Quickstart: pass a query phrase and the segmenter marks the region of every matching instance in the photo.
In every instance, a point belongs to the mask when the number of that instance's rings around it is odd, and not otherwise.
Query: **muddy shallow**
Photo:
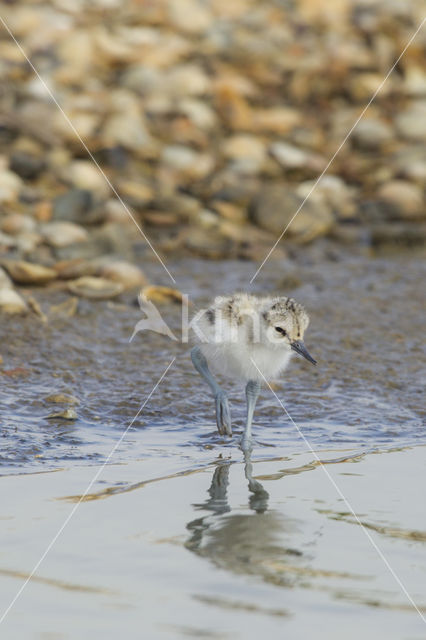
[[[315,452],[310,450],[271,393],[264,389],[255,416],[253,463],[246,466],[237,444],[244,418],[243,390],[229,382],[235,435],[231,442],[215,434],[212,398],[189,364],[188,347],[152,333],[139,333],[129,345],[133,327],[142,316],[130,297],[114,303],[81,301],[73,318],[48,312],[51,306],[67,298],[63,292],[33,291],[50,321],[45,326],[33,316],[3,322],[1,355],[5,372],[1,378],[1,477],[2,509],[0,584],[2,608],[9,604],[174,356],[175,361],[35,574],[2,623],[6,638],[116,638],[119,633],[131,638],[205,637],[213,638],[274,636],[334,638],[424,638],[426,601],[426,513],[424,495],[426,436],[422,395],[425,369],[423,322],[425,263],[407,256],[370,259],[340,255],[318,260],[301,256],[290,262],[270,262],[255,282],[252,291],[289,293],[306,305],[313,319],[305,341],[320,365],[315,368],[295,357],[285,379],[276,385],[277,394]],[[180,289],[188,293],[197,309],[217,294],[245,288],[256,267],[249,263],[188,261],[169,265]],[[47,417],[68,407],[46,400],[53,393],[69,393],[78,400],[76,421]],[[163,315],[177,333],[180,325],[180,308],[165,307]],[[152,281],[169,285],[159,266],[148,267]],[[367,528],[363,531],[351,510]]]

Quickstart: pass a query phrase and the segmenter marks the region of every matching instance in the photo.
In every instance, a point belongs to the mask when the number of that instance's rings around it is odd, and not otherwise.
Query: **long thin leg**
[[[232,436],[231,418],[230,413],[227,395],[220,387],[211,373],[208,367],[207,361],[199,347],[195,346],[191,351],[191,358],[195,368],[209,385],[215,397],[216,411],[216,421],[219,434]]]
[[[241,447],[244,452],[251,451],[252,447],[252,430],[251,430],[254,411],[260,391],[260,382],[256,380],[251,380],[247,383],[246,388],[247,414],[246,424],[241,443]]]

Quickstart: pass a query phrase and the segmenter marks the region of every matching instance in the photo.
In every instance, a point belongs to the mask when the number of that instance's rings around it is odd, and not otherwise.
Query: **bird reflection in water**
[[[294,583],[296,573],[291,568],[305,559],[302,552],[282,545],[283,537],[289,537],[298,530],[295,522],[285,518],[282,513],[268,508],[269,495],[260,482],[253,478],[253,468],[250,452],[246,452],[244,470],[248,484],[250,513],[241,512],[232,514],[228,498],[229,476],[232,462],[224,462],[217,465],[214,471],[212,481],[208,491],[208,497],[205,502],[193,505],[195,509],[210,513],[188,523],[187,528],[191,534],[185,544],[186,548],[200,556],[211,560],[215,565],[238,574],[246,574],[257,575],[270,582],[289,586]]]

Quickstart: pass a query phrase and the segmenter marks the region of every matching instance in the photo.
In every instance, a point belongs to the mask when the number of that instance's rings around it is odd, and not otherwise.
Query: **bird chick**
[[[195,367],[209,385],[215,395],[217,428],[220,434],[232,435],[231,419],[227,395],[219,386],[210,369],[232,378],[246,383],[247,413],[246,426],[242,441],[243,450],[251,450],[251,427],[254,410],[262,381],[275,378],[282,373],[288,365],[293,352],[297,352],[312,363],[317,364],[305,347],[303,340],[305,332],[309,324],[309,318],[303,306],[291,298],[283,297],[257,297],[249,294],[239,293],[232,296],[218,297],[208,309],[200,313],[197,322],[191,325],[196,334],[198,343],[191,351],[192,360]]]

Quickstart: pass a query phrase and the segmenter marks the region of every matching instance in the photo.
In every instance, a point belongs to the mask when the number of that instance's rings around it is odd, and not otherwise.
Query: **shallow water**
[[[422,398],[425,368],[421,287],[426,275],[425,263],[409,258],[298,260],[266,265],[252,291],[289,293],[308,307],[312,320],[305,342],[320,364],[316,368],[295,357],[287,379],[276,385],[276,393],[307,440],[293,426],[272,394],[264,389],[256,412],[252,461],[246,466],[237,444],[244,417],[244,395],[238,386],[225,381],[231,396],[235,437],[230,441],[215,434],[212,399],[190,365],[188,347],[152,333],[139,333],[130,345],[128,340],[141,314],[130,298],[118,303],[80,303],[78,314],[70,318],[48,313],[50,306],[65,299],[64,292],[33,291],[50,320],[46,327],[33,317],[4,323],[1,353],[6,373],[1,376],[1,480],[2,506],[0,589],[3,611],[8,606],[156,383],[174,356],[175,362],[126,435],[0,627],[6,638],[116,638],[119,633],[131,638],[216,638],[272,636],[336,638],[425,638],[426,625],[403,589],[426,617],[426,512],[424,493],[426,438]],[[171,266],[179,287],[200,308],[215,294],[244,289],[254,269],[252,264],[190,261]],[[46,416],[67,407],[46,401],[50,393],[70,393],[79,400],[75,422]],[[166,307],[163,314],[175,331],[179,331],[180,309]],[[168,285],[157,265],[149,265],[151,279]]]

